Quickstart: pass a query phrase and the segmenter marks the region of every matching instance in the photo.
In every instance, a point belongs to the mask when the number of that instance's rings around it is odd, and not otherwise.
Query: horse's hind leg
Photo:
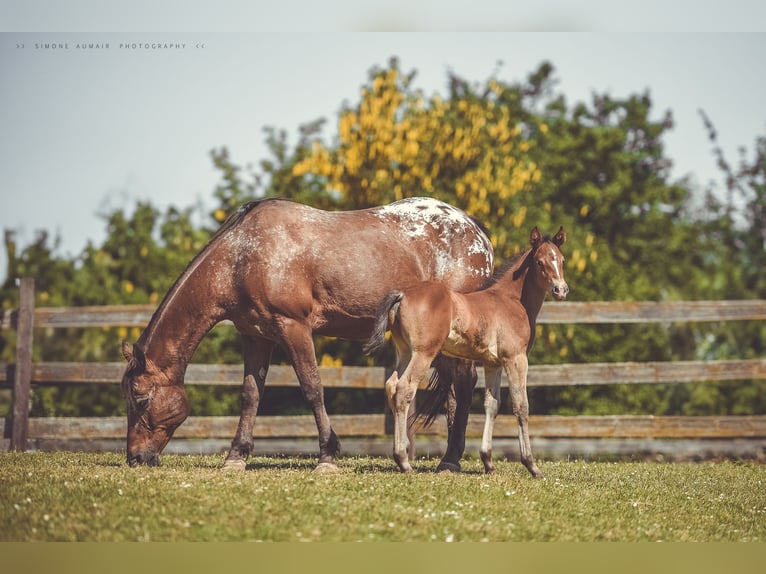
[[[275,345],[273,342],[259,338],[243,336],[244,370],[244,378],[241,396],[241,413],[235,436],[224,464],[224,469],[239,470],[245,470],[247,457],[253,452],[253,429],[258,408],[263,391],[273,349]]]
[[[415,353],[403,373],[399,376],[395,371],[386,383],[386,390],[390,406],[394,416],[394,435],[393,458],[402,472],[413,472],[408,455],[410,445],[408,435],[409,410],[414,403],[415,394],[420,383],[427,377],[432,358],[421,354]]]
[[[310,328],[293,320],[285,319],[283,325],[283,344],[290,357],[305,399],[309,402],[313,411],[319,435],[319,458],[316,470],[321,472],[338,470],[334,462],[334,458],[340,450],[340,442],[331,426],[324,402],[323,386],[320,379],[312,333]]]
[[[439,378],[445,381],[450,380],[450,391],[447,402],[448,445],[445,453],[437,468],[438,471],[446,471],[459,472],[461,468],[459,464],[465,449],[465,435],[472,398],[477,379],[475,364],[470,361],[441,357],[435,362],[435,367],[439,373]]]

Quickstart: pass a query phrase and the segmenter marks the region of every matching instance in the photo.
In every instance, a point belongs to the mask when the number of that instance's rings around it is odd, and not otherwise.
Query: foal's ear
[[[530,244],[534,247],[538,246],[542,240],[542,236],[537,226],[535,226],[530,233]]]
[[[563,226],[562,226],[554,237],[553,236],[552,242],[559,247],[566,241],[567,236]]]

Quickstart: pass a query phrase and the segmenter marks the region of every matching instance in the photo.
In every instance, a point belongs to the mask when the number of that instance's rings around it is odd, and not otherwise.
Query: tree
[[[487,80],[473,84],[451,73],[446,94],[425,95],[416,85],[416,73],[402,71],[394,58],[386,66],[373,68],[356,98],[343,104],[332,137],[322,134],[328,123],[321,119],[303,124],[293,145],[286,130],[270,126],[264,133],[270,156],[244,168],[233,163],[226,147],[210,152],[222,179],[212,192],[214,205],[204,218],[193,208],[169,208],[164,214],[148,203],[139,203],[131,213],[118,209],[104,215],[108,236],[101,246],[89,244],[81,255],[71,260],[57,255],[55,242],[43,233],[23,250],[16,245],[13,234],[6,234],[10,279],[2,289],[3,308],[16,305],[13,278],[28,274],[38,277],[38,305],[83,305],[129,303],[158,303],[191,259],[209,239],[215,227],[243,203],[260,197],[281,196],[326,209],[358,209],[423,194],[452,203],[484,222],[490,230],[499,264],[525,248],[532,225],[553,233],[562,224],[568,231],[566,272],[573,300],[649,300],[766,297],[765,225],[766,137],[757,141],[752,159],[744,155],[734,169],[716,145],[713,153],[727,180],[725,197],[709,193],[704,211],[693,209],[694,189],[686,182],[672,182],[662,137],[674,126],[670,112],[656,114],[649,92],[621,97],[594,94],[589,102],[570,104],[557,90],[553,65],[545,62],[518,83],[503,80],[500,67]],[[763,325],[553,325],[539,326],[531,363],[747,357],[763,355]],[[766,412],[764,385],[723,385],[613,386],[530,390],[534,412],[570,414]],[[36,360],[119,360],[119,340],[137,338],[139,332],[116,329],[77,331],[38,338]],[[234,331],[226,327],[213,330],[197,351],[194,361],[241,362],[240,343]],[[49,394],[45,389],[35,407],[40,415],[74,411],[100,408],[81,390],[66,390],[76,395]],[[316,346],[322,364],[370,364],[357,343],[320,338]],[[237,391],[189,388],[197,412],[232,415],[236,411]],[[368,410],[374,399],[329,392],[330,409],[362,404]],[[297,397],[271,389],[263,409],[275,413]],[[0,358],[12,361],[12,345],[0,343]],[[705,119],[713,144],[717,144],[712,123]]]

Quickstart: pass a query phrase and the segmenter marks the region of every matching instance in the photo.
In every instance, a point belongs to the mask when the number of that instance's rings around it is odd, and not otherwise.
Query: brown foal
[[[530,235],[531,248],[509,263],[489,287],[479,291],[461,294],[440,283],[429,281],[389,293],[381,303],[375,330],[366,348],[371,354],[385,345],[385,332],[390,329],[397,354],[397,367],[385,384],[388,401],[395,418],[393,456],[400,470],[404,472],[412,471],[408,456],[407,419],[417,388],[428,379],[431,362],[439,354],[482,363],[485,370],[485,423],[480,452],[486,473],[493,473],[492,452],[493,424],[499,408],[501,375],[503,368],[509,378],[512,409],[518,420],[521,461],[534,477],[541,477],[542,473],[535,463],[530,444],[528,425],[529,408],[526,388],[528,364],[527,355],[534,341],[536,319],[548,292],[557,300],[563,300],[569,291],[563,272],[564,259],[559,248],[567,240],[563,226],[553,238],[543,237],[535,226]]]

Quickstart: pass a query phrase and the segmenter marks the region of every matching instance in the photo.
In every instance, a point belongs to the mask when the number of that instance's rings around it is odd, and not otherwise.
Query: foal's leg
[[[407,423],[407,440],[408,444],[407,453],[409,460],[415,460],[416,453],[415,452],[415,431],[417,419],[417,410],[415,397],[414,395],[408,408]]]
[[[521,461],[534,478],[542,478],[542,473],[536,464],[532,453],[528,427],[529,407],[526,386],[527,380],[528,362],[526,354],[522,353],[507,361],[505,365],[510,384],[510,392],[513,412],[517,418],[519,430],[519,440]]]
[[[394,437],[393,458],[402,472],[413,472],[408,457],[409,442],[408,435],[408,412],[415,396],[418,386],[427,376],[433,357],[417,353],[414,353],[407,367],[400,376],[395,372],[386,383],[386,390],[391,408],[394,416]]]
[[[495,469],[492,459],[492,443],[494,423],[499,410],[501,399],[501,376],[502,370],[499,368],[489,368],[485,365],[485,398],[484,402],[485,418],[485,422],[480,450],[480,456],[487,474],[493,473]]]
[[[436,471],[446,471],[459,472],[461,468],[459,464],[465,449],[465,437],[469,413],[474,390],[477,382],[477,374],[475,364],[471,361],[449,358],[441,356],[435,363],[440,378],[446,385],[449,380],[450,388],[450,393],[447,399],[448,444],[446,451]]]
[[[313,411],[319,435],[319,457],[317,471],[333,471],[338,470],[333,460],[340,450],[340,445],[337,436],[331,426],[324,402],[323,387],[320,379],[311,329],[307,326],[293,320],[285,319],[283,325],[283,344],[290,357],[305,399],[309,402]]]
[[[273,342],[260,338],[243,336],[244,368],[244,374],[243,389],[241,395],[241,413],[236,433],[224,464],[224,469],[239,470],[244,470],[246,466],[246,459],[251,454],[253,447],[253,428],[259,404],[263,391],[273,349],[275,345]]]

